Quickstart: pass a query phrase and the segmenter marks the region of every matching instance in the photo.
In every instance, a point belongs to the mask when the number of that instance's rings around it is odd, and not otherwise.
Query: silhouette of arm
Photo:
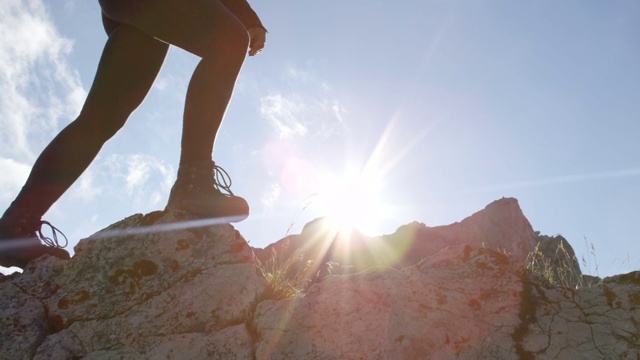
[[[256,28],[263,28],[266,32],[266,28],[264,27],[256,13],[253,10],[246,0],[219,0],[223,5],[237,17],[240,19],[247,29]]]

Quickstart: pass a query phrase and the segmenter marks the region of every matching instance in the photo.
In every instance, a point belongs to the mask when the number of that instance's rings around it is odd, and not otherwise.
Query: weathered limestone
[[[283,301],[264,301],[259,304],[254,321],[258,336],[257,359],[567,359],[639,359],[640,350],[640,272],[605,279],[601,285],[577,290],[552,286],[542,277],[527,272],[509,256],[487,249],[473,249],[468,245],[447,248],[414,266],[399,270],[384,267],[353,275],[331,276],[311,287],[304,297]]]
[[[1,284],[3,293],[12,292],[16,294],[14,309],[30,317],[27,321],[39,326],[29,326],[31,333],[24,335],[20,344],[2,343],[10,353],[28,345],[30,353],[39,359],[65,359],[87,356],[95,358],[140,358],[140,354],[151,354],[159,348],[189,347],[189,352],[175,357],[200,359],[202,354],[216,358],[228,358],[228,354],[237,354],[237,358],[251,358],[250,338],[244,325],[267,286],[254,267],[252,250],[238,232],[228,225],[172,229],[176,226],[185,226],[187,218],[181,218],[171,213],[158,212],[145,215],[134,215],[80,242],[76,248],[76,255],[67,263],[51,258],[34,264],[13,281]],[[243,345],[242,349],[227,349],[228,328],[236,328],[237,342]]]
[[[265,301],[259,304],[255,319],[258,336],[257,359],[475,359],[484,357],[505,358],[516,353],[511,335],[520,323],[518,315],[522,287],[517,270],[505,255],[489,250],[472,248],[468,246],[458,246],[446,249],[414,266],[399,271],[391,268],[377,269],[353,275],[327,277],[324,281],[313,286],[305,297],[284,301]]]
[[[600,285],[587,288],[572,289],[552,286],[534,274],[527,277],[524,284],[523,307],[524,320],[519,327],[523,334],[519,353],[528,355],[532,358],[551,359],[640,359],[640,271],[608,278]]]
[[[640,271],[604,279],[592,287],[554,286],[546,278],[526,269],[524,252],[538,244],[551,269],[568,266],[572,274],[580,274],[567,241],[558,237],[537,237],[514,199],[502,199],[460,223],[430,228],[416,222],[402,227],[394,234],[373,239],[334,237],[328,243],[318,236],[322,222],[312,222],[279,253],[304,264],[307,260],[352,261],[332,268],[306,284],[300,296],[278,300],[256,267],[253,250],[232,226],[189,221],[184,215],[160,212],[132,216],[80,242],[70,262],[48,257],[33,261],[23,273],[0,277],[0,359],[424,359],[640,359]],[[558,243],[567,248],[568,257],[555,257]]]
[[[333,267],[331,273],[345,274],[364,270],[373,267],[392,267],[399,269],[416,264],[423,259],[434,255],[446,247],[461,245],[469,245],[473,247],[492,249],[510,254],[513,259],[524,264],[529,254],[534,250],[536,243],[536,235],[520,208],[516,199],[504,198],[488,205],[484,209],[457,223],[444,226],[428,227],[421,223],[415,222],[400,227],[394,234],[371,238],[355,232],[349,234],[337,233],[326,226],[324,219],[318,219],[306,225],[301,234],[289,236],[265,248],[256,250],[256,255],[263,263],[267,262],[274,252],[285,258],[297,258],[302,265],[309,261],[315,265],[310,272],[310,280],[315,281],[329,273],[325,267],[327,263],[340,264]],[[292,272],[302,272],[301,268],[294,266]]]

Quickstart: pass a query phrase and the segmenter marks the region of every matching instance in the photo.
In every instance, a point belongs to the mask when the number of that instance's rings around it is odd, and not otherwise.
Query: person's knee
[[[231,33],[231,40],[235,46],[237,52],[244,58],[246,54],[250,42],[250,38],[247,29],[243,26],[238,28]]]
[[[245,59],[249,44],[249,35],[246,29],[239,21],[238,23],[228,27],[222,34],[212,34],[208,40],[206,49],[203,57],[209,57],[224,58],[228,61],[233,64],[241,65]]]

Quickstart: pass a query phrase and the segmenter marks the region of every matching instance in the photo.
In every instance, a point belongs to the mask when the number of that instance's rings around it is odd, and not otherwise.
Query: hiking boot
[[[171,190],[166,210],[180,210],[185,211],[198,218],[222,218],[226,222],[237,222],[246,219],[249,214],[249,206],[245,199],[234,195],[230,188],[231,180],[227,172],[212,161],[205,161],[185,164],[181,164],[176,181]]]
[[[54,256],[66,260],[70,259],[69,253],[63,249],[68,243],[66,236],[55,227],[48,222],[31,216],[27,212],[21,211],[16,211],[12,215],[8,210],[0,220],[0,266],[9,267],[15,266],[24,269],[29,262],[44,255]],[[52,232],[52,237],[45,237],[41,229],[44,225],[49,226]],[[57,232],[64,237],[64,245],[59,245]]]

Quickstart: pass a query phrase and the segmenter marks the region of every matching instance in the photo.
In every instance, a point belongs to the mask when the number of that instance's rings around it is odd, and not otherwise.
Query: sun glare
[[[357,230],[365,235],[373,236],[378,235],[380,221],[382,220],[385,206],[380,196],[381,192],[381,185],[379,179],[372,175],[368,175],[348,170],[342,177],[332,177],[324,181],[325,187],[317,195],[316,201],[320,212],[338,231],[346,231]]]

